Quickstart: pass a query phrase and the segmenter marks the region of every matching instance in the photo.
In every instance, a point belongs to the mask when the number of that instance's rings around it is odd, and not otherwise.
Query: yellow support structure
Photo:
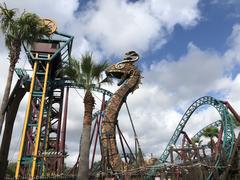
[[[32,165],[31,174],[31,178],[29,179],[34,179],[36,171],[36,164],[38,152],[39,142],[41,133],[41,129],[42,123],[43,115],[45,100],[47,85],[49,69],[49,65],[50,61],[49,60],[46,64],[46,68],[44,80],[43,93],[42,95],[40,109],[38,123],[37,129],[36,140],[34,148],[33,158]],[[48,54],[48,59],[50,59],[50,54]]]
[[[43,23],[49,27],[54,35],[48,40],[41,38],[34,42],[34,45],[29,47],[23,44],[30,64],[32,69],[32,78],[30,83],[28,80],[28,86],[26,86],[27,90],[29,89],[28,100],[23,125],[22,135],[17,160],[15,175],[15,180],[24,179],[35,179],[43,176],[50,175],[59,174],[63,172],[61,164],[57,163],[58,159],[62,159],[63,157],[59,150],[61,131],[61,121],[63,104],[64,86],[65,79],[62,77],[59,78],[56,73],[60,68],[65,66],[69,61],[72,47],[73,37],[65,34],[55,32],[56,30],[56,25],[51,19],[43,19]],[[54,108],[55,105],[60,108]]]
[[[18,156],[17,164],[15,174],[15,179],[18,180],[19,178],[19,173],[21,162],[23,152],[24,148],[25,137],[27,136],[25,136],[27,129],[28,121],[31,107],[31,103],[33,91],[35,80],[36,73],[38,64],[38,61],[35,61],[34,64],[34,66],[32,78],[30,88],[30,92],[27,105],[27,108],[24,121],[23,133],[20,146],[20,150]]]

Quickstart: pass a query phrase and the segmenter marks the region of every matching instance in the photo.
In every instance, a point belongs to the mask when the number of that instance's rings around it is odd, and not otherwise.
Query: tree
[[[108,67],[108,63],[106,61],[100,64],[96,64],[94,63],[92,58],[92,54],[87,53],[81,57],[81,62],[75,59],[70,59],[69,66],[68,66],[64,69],[63,70],[63,74],[67,76],[69,79],[73,80],[76,84],[80,84],[84,87],[85,91],[84,100],[83,99],[84,105],[84,114],[83,121],[82,138],[80,146],[80,158],[77,179],[86,180],[88,180],[89,174],[89,158],[90,138],[92,118],[92,114],[95,102],[94,98],[92,94],[92,89],[96,84],[96,83],[100,84],[101,77],[101,73]],[[103,82],[107,82],[109,81],[105,81]]]
[[[22,43],[27,43],[25,44],[30,45],[38,39],[44,36],[49,36],[50,29],[46,26],[40,18],[35,14],[24,11],[20,16],[17,16],[16,9],[8,9],[5,3],[0,5],[0,28],[5,38],[5,44],[9,51],[9,64],[7,81],[4,93],[0,110],[0,134],[1,134],[3,122],[4,122],[5,113],[7,105],[11,87],[13,75],[16,63],[18,62],[21,50]]]
[[[16,166],[17,163],[15,162],[11,162],[13,163],[9,163],[7,170],[7,174],[10,178],[14,178]]]
[[[0,110],[0,133],[1,133],[4,120],[6,112],[7,112],[5,127],[0,150],[0,179],[4,179],[7,167],[8,161],[7,161],[13,128],[17,109],[23,95],[24,95],[22,91],[16,96],[17,98],[15,105],[10,105],[9,109],[7,109],[8,105],[9,97],[15,66],[19,59],[21,48],[22,43],[26,43],[26,45],[30,45],[38,39],[44,36],[49,36],[50,30],[36,14],[29,13],[24,11],[20,16],[17,16],[16,9],[8,9],[5,3],[0,5],[0,28],[3,33],[5,37],[5,44],[9,51],[9,64],[7,81],[4,93]],[[13,110],[15,112],[8,112]]]
[[[210,143],[209,143],[211,151],[211,155],[213,158],[213,152],[214,144],[215,144],[213,139],[214,137],[218,137],[218,128],[214,127],[206,127],[208,128],[204,129],[203,136],[209,138],[210,138]]]
[[[191,141],[193,145],[194,145],[198,144],[196,145],[200,146],[202,142],[203,141],[199,139],[201,138],[192,137],[194,138],[191,138]]]

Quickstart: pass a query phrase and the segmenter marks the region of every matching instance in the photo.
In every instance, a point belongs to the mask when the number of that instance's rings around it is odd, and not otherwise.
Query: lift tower
[[[24,124],[16,169],[15,178],[18,179],[25,177],[32,179],[36,177],[56,175],[61,173],[63,169],[63,160],[66,154],[64,149],[61,149],[61,143],[65,143],[65,137],[60,137],[62,128],[61,124],[63,104],[64,88],[64,79],[56,72],[68,64],[71,52],[73,37],[68,35],[63,34],[56,31],[56,24],[52,21],[48,19],[43,20],[48,24],[52,31],[51,39],[40,39],[30,47],[24,46],[25,51],[32,68],[32,75],[28,100],[24,122]]]

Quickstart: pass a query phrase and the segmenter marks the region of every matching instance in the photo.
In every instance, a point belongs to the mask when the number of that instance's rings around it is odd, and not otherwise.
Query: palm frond
[[[98,64],[94,64],[92,70],[92,75],[94,79],[96,79],[99,83],[100,77],[101,79],[101,74],[109,65],[110,64],[106,61],[102,62],[104,63]]]
[[[65,76],[68,79],[74,81],[75,83],[79,83],[80,71],[80,62],[77,60],[73,58],[72,58],[70,59],[69,60],[69,65],[57,71],[59,72],[56,73],[63,75],[61,76]]]
[[[98,86],[102,83],[110,83],[113,81],[109,78],[107,78],[100,82],[101,78],[102,78],[101,74],[109,65],[107,61],[104,62],[100,64],[95,64],[92,59],[92,54],[88,53],[84,54],[86,55],[82,55],[81,62],[73,58],[69,60],[69,66],[66,67],[61,70],[62,71],[61,73],[78,84],[81,84],[86,90],[90,90],[97,85]]]
[[[90,75],[92,70],[93,64],[92,58],[92,54],[88,53],[87,53],[83,55],[82,54],[81,61],[81,69],[83,74],[88,74]]]
[[[18,17],[17,23],[19,27],[17,28],[21,29],[17,34],[20,40],[26,42],[27,44],[31,44],[37,40],[45,36],[49,37],[49,34],[50,30],[47,26],[43,25],[42,21],[36,14],[24,12],[19,18]]]
[[[16,13],[16,9],[8,9],[6,5],[6,3],[2,3],[4,4],[0,4],[0,18],[1,24],[0,26],[3,33],[6,33],[13,28],[10,27],[14,24]]]
[[[214,127],[206,127],[208,128],[204,129],[203,136],[208,137],[217,137],[218,135],[218,128]]]
[[[50,30],[47,26],[43,24],[42,20],[35,14],[26,12],[24,11],[18,18],[16,15],[16,9],[8,9],[5,3],[1,4],[0,5],[0,27],[5,36],[5,42],[6,46],[10,49],[13,48],[14,50],[14,43],[16,46],[16,42],[21,45],[21,43],[26,42],[27,44],[31,44],[36,41],[36,40],[45,36],[49,37],[49,34]]]
[[[14,36],[13,36],[10,34],[6,34],[5,37],[5,44],[8,49],[11,49],[12,47],[12,43],[14,40],[15,39]]]

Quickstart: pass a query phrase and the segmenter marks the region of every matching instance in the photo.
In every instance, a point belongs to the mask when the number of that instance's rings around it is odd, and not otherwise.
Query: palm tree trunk
[[[13,76],[15,65],[14,63],[14,65],[10,65],[8,71],[7,83],[6,84],[4,93],[1,106],[0,113],[0,135],[2,131],[3,122],[4,124],[5,113],[7,105],[10,92],[11,88],[11,87]]]
[[[213,145],[214,147],[213,142],[213,136],[210,137],[211,151],[211,163],[213,163],[214,157],[213,158],[214,154],[214,149]]]
[[[6,84],[4,93],[0,110],[0,135],[2,131],[2,128],[4,121],[6,110],[7,105],[11,88],[11,87],[13,76],[14,71],[16,63],[17,63],[20,55],[21,49],[21,42],[18,40],[14,40],[11,44],[11,49],[9,51],[9,55],[8,55],[10,62],[9,68],[8,71],[7,84]]]
[[[88,180],[89,178],[89,159],[90,141],[91,126],[92,118],[92,113],[94,106],[94,102],[95,104],[94,98],[91,93],[90,90],[87,90],[85,95],[84,98],[84,117],[83,121],[82,140],[80,146],[80,157],[78,173],[77,180]]]
[[[17,112],[21,101],[25,94],[27,90],[27,87],[23,88],[21,86],[21,80],[19,80],[16,85],[14,89],[15,89],[12,93],[11,97],[13,97],[6,113],[6,119],[5,128],[2,140],[0,151],[0,179],[4,179],[5,178],[8,162],[9,147],[10,147],[11,140],[13,128]]]

